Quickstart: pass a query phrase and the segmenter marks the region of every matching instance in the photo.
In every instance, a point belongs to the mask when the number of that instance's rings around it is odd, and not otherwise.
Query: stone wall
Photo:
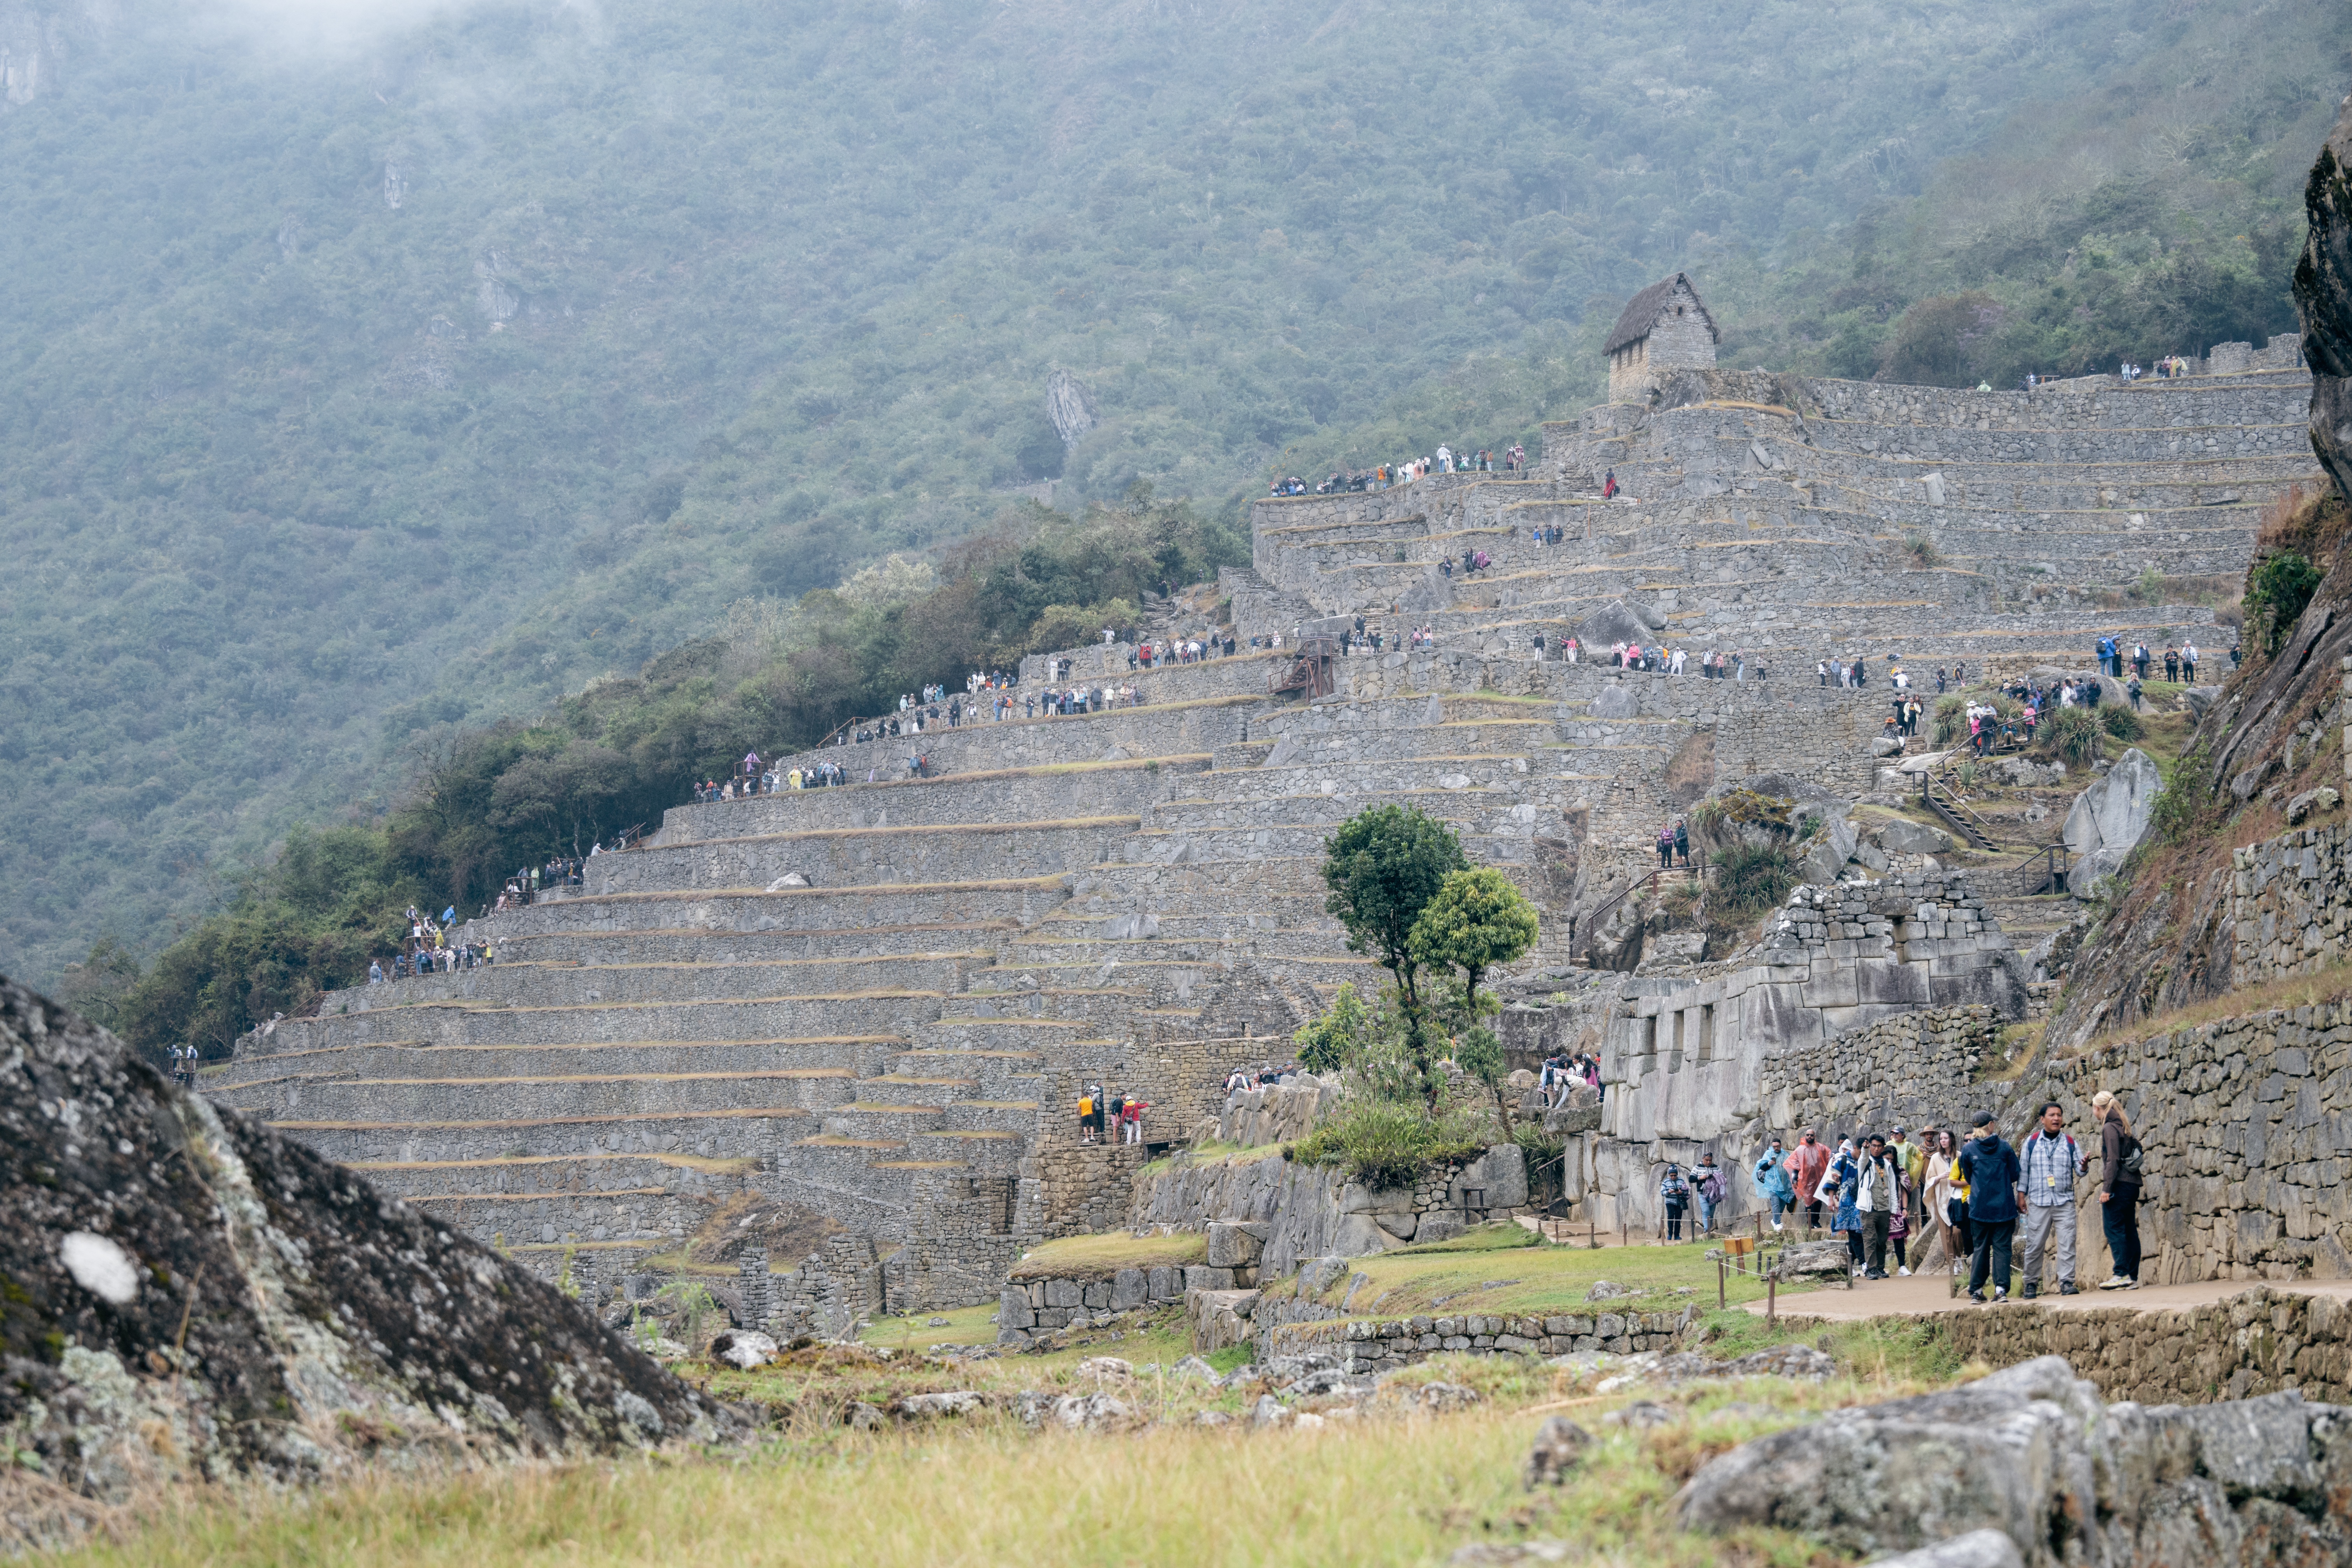
[[[2001,1368],[2049,1353],[2062,1356],[2109,1400],[2130,1399],[2144,1405],[2210,1403],[2296,1389],[2307,1399],[2336,1404],[2352,1401],[2352,1303],[2336,1295],[2256,1288],[2213,1304],[2169,1310],[2135,1311],[2124,1309],[2056,1312],[2017,1306],[1915,1319],[1923,1331],[1950,1345],[1961,1358]]]
[[[1121,1268],[1107,1279],[1062,1277],[1013,1279],[1000,1291],[997,1343],[1016,1346],[1028,1344],[1040,1335],[1076,1324],[1107,1326],[1121,1314],[1183,1302],[1187,1289],[1230,1289],[1230,1272],[1199,1266],[1161,1266],[1147,1268]]]
[[[1663,1159],[1688,1160],[1703,1148],[1714,1148],[1724,1164],[1775,1130],[1763,1122],[1776,1092],[1801,1088],[1823,1059],[1822,1047],[1884,1019],[1903,1019],[1927,1008],[1978,1005],[2006,1020],[2023,1016],[2026,999],[2022,964],[1963,873],[1952,872],[1798,889],[1765,937],[1759,961],[1688,983],[1628,979],[1604,1032],[1601,1068],[1610,1086],[1591,1173],[1598,1191],[1612,1198],[1602,1222],[1645,1229],[1655,1216],[1654,1172]]]
[[[1386,1372],[1444,1352],[1543,1357],[1588,1351],[1622,1354],[1676,1349],[1698,1316],[1696,1307],[1671,1313],[1555,1314],[1538,1317],[1503,1314],[1423,1315],[1387,1321],[1361,1319],[1265,1324],[1257,1330],[1255,1352],[1261,1365],[1276,1356],[1328,1355],[1338,1360],[1345,1371],[1362,1373]]]
[[[1135,1229],[1156,1226],[1182,1230],[1208,1230],[1215,1224],[1241,1223],[1266,1227],[1255,1259],[1265,1279],[1286,1277],[1308,1258],[1370,1255],[1414,1241],[1444,1239],[1473,1225],[1530,1212],[1525,1157],[1516,1144],[1502,1144],[1472,1161],[1443,1163],[1424,1173],[1412,1188],[1370,1189],[1345,1181],[1336,1168],[1294,1163],[1275,1151],[1253,1152],[1210,1160],[1180,1160],[1138,1179],[1126,1222]]]
[[[1126,1218],[1129,1198],[1148,1155],[1145,1145],[1106,1143],[1087,1144],[1044,1144],[1022,1160],[1022,1212],[1015,1219],[1016,1231],[1048,1238],[1117,1229]]]
[[[2347,847],[2352,847],[2352,821],[2340,820],[2324,826],[2305,828],[2232,851],[2231,919],[2235,942],[2231,973],[2233,987],[2315,971],[2341,961],[2352,934],[2352,863],[2347,863]]]

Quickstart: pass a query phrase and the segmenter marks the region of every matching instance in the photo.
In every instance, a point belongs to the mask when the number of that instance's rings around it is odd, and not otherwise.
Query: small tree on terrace
[[[1416,809],[1391,805],[1369,809],[1348,820],[1328,842],[1323,877],[1329,892],[1325,908],[1348,929],[1349,950],[1369,954],[1394,975],[1410,1052],[1423,1079],[1424,1092],[1433,1108],[1438,1090],[1429,1055],[1424,1010],[1418,985],[1419,960],[1410,949],[1414,924],[1450,875],[1467,867],[1454,832]]]
[[[1455,1061],[1492,1090],[1507,1133],[1513,1121],[1504,1090],[1507,1062],[1497,1038],[1483,1019],[1496,1008],[1492,997],[1479,995],[1479,983],[1491,968],[1515,962],[1533,947],[1538,934],[1538,912],[1501,870],[1484,868],[1455,871],[1445,878],[1436,897],[1424,907],[1409,934],[1408,946],[1417,963],[1462,974],[1460,1009],[1465,1025],[1455,1046]]]

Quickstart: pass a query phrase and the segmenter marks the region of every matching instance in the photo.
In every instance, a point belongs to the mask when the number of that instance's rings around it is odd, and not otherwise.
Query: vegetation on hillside
[[[929,551],[982,531],[1019,487],[1057,483],[1056,503],[1117,500],[1137,477],[1221,510],[1275,469],[1309,473],[1459,444],[1525,442],[1598,391],[1597,340],[1626,293],[1674,265],[1694,267],[1725,329],[1726,362],[1854,374],[2052,373],[2284,328],[2294,188],[2335,102],[2350,16],[2314,0],[2166,11],[2101,0],[2056,13],[1937,6],[1850,19],[1782,0],[1691,26],[1680,5],[1487,8],[1468,47],[1459,16],[1383,0],[1339,20],[1282,3],[1087,12],[853,4],[450,7],[328,59],[193,26],[184,10],[133,4],[54,16],[37,95],[0,110],[1,263],[16,289],[0,330],[1,792],[14,827],[0,849],[0,968],[47,977],[109,925],[142,953],[295,821],[384,806],[418,746],[549,701],[700,636],[740,598],[795,599],[894,551]],[[1062,438],[1043,401],[1053,371],[1075,373],[1096,423]]]
[[[371,956],[394,951],[407,905],[474,912],[519,868],[580,853],[627,828],[650,828],[701,779],[726,774],[748,750],[772,755],[811,746],[845,721],[894,710],[898,695],[937,682],[959,690],[968,671],[1011,668],[1024,654],[1068,647],[1104,623],[1131,623],[1143,595],[1210,576],[1242,549],[1232,529],[1181,502],[1157,502],[1141,485],[1123,507],[1094,506],[1076,519],[1033,505],[954,552],[943,571],[876,568],[790,605],[740,605],[729,635],[693,641],[656,658],[634,679],[601,682],[532,718],[449,736],[418,757],[415,784],[383,820],[313,832],[297,827],[277,857],[241,877],[221,907],[179,935],[145,973],[110,938],[72,971],[82,994],[114,1000],[111,1024],[152,1055],[179,1045],[220,1057],[237,1035],[278,1013],[299,1014],[323,991],[363,980]]]

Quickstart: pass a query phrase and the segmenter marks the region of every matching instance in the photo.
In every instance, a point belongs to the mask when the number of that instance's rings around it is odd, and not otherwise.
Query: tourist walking
[[[1715,1227],[1715,1215],[1725,1195],[1724,1174],[1711,1152],[1703,1152],[1693,1174],[1693,1191],[1699,1215],[1698,1228],[1702,1234],[1712,1234]]]
[[[2143,1152],[2123,1107],[2111,1091],[2102,1090],[2093,1097],[2093,1111],[2101,1128],[2102,1173],[2099,1194],[2102,1224],[2113,1260],[2111,1277],[2101,1284],[2102,1289],[2136,1289],[2139,1288],[2140,1243],[2136,1212],[2143,1177]]]
[[[1899,1157],[1890,1154],[1885,1140],[1874,1133],[1866,1140],[1859,1171],[1854,1203],[1864,1250],[1864,1278],[1874,1279],[1886,1279],[1885,1265],[1892,1224],[1903,1200],[1904,1179]]]
[[[1793,1180],[1798,1202],[1805,1210],[1807,1229],[1816,1229],[1820,1226],[1821,1183],[1830,1165],[1830,1152],[1818,1141],[1815,1129],[1803,1129],[1799,1146],[1788,1156],[1787,1168]]]
[[[1664,1215],[1665,1239],[1670,1242],[1682,1241],[1683,1217],[1691,1194],[1690,1185],[1675,1163],[1668,1162],[1661,1180],[1660,1191]]]
[[[1913,1237],[1924,1237],[1927,1233],[1921,1219],[1927,1157],[1923,1143],[1910,1141],[1904,1127],[1895,1127],[1888,1152],[1899,1163],[1904,1180],[1902,1213],[1889,1232],[1899,1276],[1909,1276],[1905,1245]],[[1929,1135],[1927,1129],[1923,1131],[1923,1140]]]
[[[1987,1286],[1991,1285],[1990,1302],[2007,1298],[2014,1236],[2018,1221],[2018,1197],[2021,1168],[2017,1152],[1999,1136],[1997,1121],[1990,1112],[1979,1114],[1974,1121],[1975,1134],[1959,1153],[1958,1169],[1968,1186],[1968,1215],[1972,1243],[1972,1260],[1968,1294],[1972,1302],[1988,1305]]]
[[[2063,1110],[2056,1101],[2043,1104],[2036,1126],[2026,1139],[2020,1154],[2026,1198],[2022,1227],[2022,1299],[2039,1296],[2045,1252],[2054,1248],[2051,1262],[2062,1295],[2075,1295],[2076,1233],[2075,1181],[2088,1167],[2071,1134],[2063,1131]]]
[[[1097,1140],[1097,1130],[1099,1124],[1100,1091],[1097,1086],[1088,1086],[1080,1095],[1077,1104],[1077,1112],[1081,1144],[1093,1144]]]
[[[1925,1194],[1926,1210],[1931,1224],[1945,1228],[1951,1273],[1959,1273],[1971,1250],[1967,1208],[1968,1197],[1965,1180],[1958,1169],[1958,1140],[1948,1130],[1933,1137],[1926,1168]]]
[[[1851,1139],[1842,1139],[1821,1190],[1825,1194],[1835,1193],[1835,1207],[1832,1226],[1832,1233],[1844,1236],[1851,1263],[1858,1269],[1866,1261],[1861,1218],[1857,1204],[1861,1160]]]
[[[1776,1231],[1781,1230],[1785,1215],[1796,1205],[1796,1192],[1787,1163],[1789,1155],[1781,1139],[1776,1136],[1751,1169],[1751,1177],[1759,1195],[1769,1201],[1771,1226]]]

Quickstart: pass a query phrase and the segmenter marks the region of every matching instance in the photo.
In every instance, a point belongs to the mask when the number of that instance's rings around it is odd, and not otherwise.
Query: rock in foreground
[[[469,1463],[498,1457],[590,1455],[683,1436],[717,1436],[735,1420],[594,1322],[558,1291],[309,1151],[163,1079],[110,1036],[4,978],[0,982],[0,1413],[26,1467],[58,1485],[60,1507],[10,1506],[7,1534],[21,1545],[53,1541],[72,1529],[64,1493],[110,1503],[173,1476],[306,1481],[362,1460]]]
[[[1977,1562],[1986,1543],[1952,1541],[1975,1531],[2000,1531],[2028,1568],[2143,1568],[2352,1562],[2352,1411],[2305,1402],[2293,1393],[2195,1406],[2108,1405],[2060,1357],[2042,1357],[1950,1391],[1845,1411],[1744,1444],[1699,1468],[1676,1500],[1685,1527],[1720,1532],[1748,1525],[1772,1525],[1818,1537],[1837,1551],[1869,1556],[1947,1543],[1950,1562]]]

